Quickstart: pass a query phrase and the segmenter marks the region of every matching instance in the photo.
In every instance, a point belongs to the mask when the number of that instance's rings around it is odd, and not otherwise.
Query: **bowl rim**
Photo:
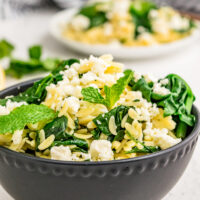
[[[146,160],[165,155],[174,151],[182,147],[183,147],[197,135],[199,135],[200,131],[200,114],[199,110],[196,105],[193,104],[193,110],[196,118],[196,122],[191,132],[184,140],[177,144],[167,149],[146,155],[141,156],[132,158],[118,160],[104,161],[79,161],[81,162],[75,161],[64,161],[42,158],[34,156],[24,153],[17,152],[6,148],[7,147],[0,146],[0,151],[2,151],[6,153],[11,154],[17,158],[20,157],[23,159],[28,159],[29,161],[40,162],[48,164],[57,165],[81,166],[95,166],[110,165],[121,164],[140,161],[142,160]],[[40,80],[42,78],[36,78],[38,79],[34,79],[19,83],[9,87],[1,91],[0,90],[0,95],[5,94],[8,92],[17,88],[18,89],[27,85],[33,84],[36,81]]]

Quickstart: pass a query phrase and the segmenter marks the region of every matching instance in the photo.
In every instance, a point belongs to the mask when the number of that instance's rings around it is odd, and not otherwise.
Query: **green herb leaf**
[[[119,99],[125,88],[133,77],[133,72],[130,70],[126,70],[124,73],[125,75],[117,81],[118,82],[111,87],[105,86],[104,89],[106,97],[105,99],[102,97],[98,90],[98,89],[92,87],[84,88],[82,90],[83,100],[87,101],[91,103],[97,103],[106,105],[110,110]]]
[[[68,119],[64,116],[60,117],[59,117],[55,119],[51,122],[45,125],[45,127],[43,129],[45,133],[46,138],[51,135],[55,135],[55,140],[67,139],[66,138],[68,137],[66,131]]]
[[[4,39],[0,41],[0,59],[5,57],[9,57],[14,49],[14,47],[11,43]]]
[[[30,105],[23,105],[15,109],[8,115],[0,116],[0,134],[11,133],[12,133],[17,130],[22,130],[28,123],[34,124],[41,121],[46,121],[51,120],[56,117],[57,114],[51,109],[46,106],[42,105],[38,105],[32,104]]]
[[[39,45],[33,45],[35,46],[31,46],[28,51],[29,51],[29,55],[30,59],[40,60],[42,53],[42,47]]]
[[[97,88],[89,87],[87,88],[83,88],[81,92],[83,96],[83,100],[86,101],[90,102],[91,103],[95,103],[102,104],[106,105],[106,102],[104,98],[102,97]]]
[[[111,87],[105,86],[104,89],[106,96],[106,100],[105,100],[108,107],[108,108],[112,108],[115,104],[120,98],[120,96],[123,92],[125,88],[133,77],[133,72],[131,70],[127,70],[123,73],[125,74],[122,78],[118,79],[117,83],[115,84]]]

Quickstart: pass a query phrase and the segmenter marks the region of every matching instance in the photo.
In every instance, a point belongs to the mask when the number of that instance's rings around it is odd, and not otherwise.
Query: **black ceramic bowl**
[[[0,147],[0,181],[5,190],[13,197],[17,200],[158,200],[165,196],[176,183],[182,175],[190,160],[192,155],[198,138],[200,122],[200,116],[197,107],[193,106],[193,113],[196,117],[197,121],[193,130],[190,130],[187,138],[179,144],[168,149],[150,155],[124,160],[100,162],[71,162],[57,161],[33,157],[28,155],[19,153]],[[0,98],[10,95],[15,95],[31,86],[34,81],[29,81],[4,90],[0,94]]]

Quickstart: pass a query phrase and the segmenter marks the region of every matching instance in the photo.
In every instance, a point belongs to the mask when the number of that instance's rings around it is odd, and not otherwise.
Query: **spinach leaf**
[[[112,136],[112,134],[109,129],[109,121],[112,115],[115,119],[115,122],[117,129],[116,128],[117,133],[122,130],[124,130],[121,127],[121,122],[123,118],[128,112],[129,107],[128,107],[121,105],[109,111],[108,113],[102,114],[96,117],[93,121],[97,127],[99,129],[95,131],[99,131],[105,134],[105,135]]]
[[[175,32],[182,33],[182,34],[186,33],[190,31],[194,28],[198,27],[197,26],[193,20],[191,19],[189,19],[189,26],[187,28],[181,29],[174,29]]]
[[[119,79],[118,79],[117,83],[110,87],[106,86],[104,87],[105,95],[106,95],[105,100],[99,92],[98,89],[92,87],[84,88],[82,90],[83,100],[92,103],[97,103],[106,105],[110,110],[119,99],[125,88],[133,77],[133,73],[131,70],[127,70],[124,72],[124,76]]]
[[[0,41],[0,59],[4,58],[5,57],[9,57],[14,49],[14,47],[11,43],[4,39]]]
[[[153,2],[141,0],[140,1],[136,0],[137,1],[133,1],[130,7],[129,11],[132,17],[132,19],[136,27],[135,29],[135,33],[134,35],[136,39],[140,34],[139,27],[141,27],[145,28],[145,30],[149,32],[153,32],[151,22],[148,16],[149,16],[149,12],[153,9],[157,9],[157,7]]]
[[[172,116],[175,121],[177,122],[176,135],[176,136],[181,138],[185,138],[187,130],[187,126],[193,126],[195,122],[195,117],[191,113],[192,106],[195,99],[195,97],[191,89],[187,83],[179,76],[175,74],[169,74],[169,75],[164,78],[169,79],[169,83],[165,86],[168,90],[169,88],[170,93],[166,95],[162,95],[154,93],[153,90],[153,85],[148,84],[143,77],[139,80],[136,83],[133,78],[129,83],[129,86],[135,91],[141,91],[142,93],[143,98],[144,98],[148,101],[154,103],[156,103],[158,107],[162,107],[164,110],[164,117],[171,116]]]
[[[39,45],[36,45],[29,47],[28,52],[29,50],[29,55],[30,59],[40,60],[42,53],[42,47]]]
[[[53,146],[59,146],[63,145],[64,146],[75,145],[80,148],[84,150],[88,150],[89,147],[87,141],[82,139],[77,138],[73,136],[68,135],[68,139],[63,141],[54,141],[52,145]]]
[[[73,152],[77,152],[88,153],[88,151],[84,149],[79,147],[76,147],[70,150]]]
[[[45,125],[45,127],[43,129],[45,133],[45,136],[46,138],[53,134],[54,136],[55,134],[55,140],[63,140],[67,138],[67,134],[66,131],[68,119],[64,116],[60,117],[55,118],[52,122],[51,122]]]
[[[140,91],[142,92],[142,96],[148,101],[150,102],[151,101],[152,89],[148,84],[143,77],[142,78],[137,81],[137,82],[132,81],[129,83],[129,87],[130,85],[132,89],[134,91]]]
[[[187,83],[179,76],[175,74],[170,74],[165,78],[168,78],[169,82],[168,86],[167,86],[170,90],[172,95],[161,102],[161,105],[164,105],[165,116],[169,115],[170,114],[176,116],[178,116],[178,122],[176,130],[176,136],[180,138],[185,138],[187,130],[187,126],[193,126],[195,122],[195,116],[191,114],[191,111],[193,103],[195,99],[195,97],[191,89]]]
[[[139,149],[138,147],[134,147],[131,151],[125,152],[126,154],[135,153],[152,153],[157,152],[161,150],[160,147],[154,146],[145,146],[145,144],[143,149]]]
[[[124,139],[125,131],[123,130],[119,130],[121,131],[118,131],[117,135],[114,137],[114,141],[122,141]]]
[[[97,128],[93,130],[92,129],[91,134],[92,134],[94,139],[97,140],[100,138],[101,131],[99,131],[101,130]]]
[[[157,147],[151,146],[147,146],[142,142],[141,142],[133,137],[128,131],[125,131],[125,132],[130,138],[132,140],[137,143],[142,145],[143,147],[143,149],[139,149],[138,147],[134,147],[131,151],[125,152],[126,154],[133,153],[153,153],[161,150],[160,147],[156,146]]]
[[[82,7],[79,13],[78,14],[84,15],[84,16],[89,18],[90,22],[89,30],[90,28],[91,30],[91,28],[99,26],[103,24],[108,21],[107,16],[106,18],[106,13],[102,11],[99,11],[97,8],[97,7],[99,3],[98,3],[91,5]]]

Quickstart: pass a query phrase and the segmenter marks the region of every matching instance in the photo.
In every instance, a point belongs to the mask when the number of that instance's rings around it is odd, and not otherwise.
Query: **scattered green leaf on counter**
[[[24,75],[37,71],[42,71],[44,70],[43,67],[42,63],[40,61],[36,60],[33,59],[28,61],[24,61],[16,59],[12,59],[11,58],[9,67],[6,71],[6,74],[16,78],[20,78]]]
[[[60,59],[56,58],[46,58],[46,59],[42,61],[43,68],[48,71],[52,71],[53,70],[57,67],[60,62]]]
[[[64,61],[50,74],[44,78],[34,83],[34,85],[26,90],[27,91],[23,92],[16,96],[7,98],[5,99],[0,99],[0,105],[5,106],[8,100],[14,101],[17,102],[25,101],[26,102],[29,104],[33,103],[34,104],[40,104],[46,97],[46,87],[51,84],[51,83],[56,84],[57,82],[62,80],[62,74],[60,74],[60,70],[63,70],[66,65],[70,66],[71,65],[76,62],[80,62],[78,60],[74,59],[71,59]]]
[[[0,41],[0,59],[2,59],[2,58],[11,56],[12,51],[14,50],[14,46],[9,42],[6,40],[4,39]]]
[[[42,53],[42,47],[39,45],[36,45],[32,46],[28,49],[29,53],[30,60],[31,59],[40,60]]]
[[[6,115],[0,116],[0,134],[10,133],[14,133],[14,131],[18,130],[22,130],[28,123],[34,124],[41,121],[46,121],[54,119],[57,115],[57,113],[51,109],[46,106],[42,105],[38,105],[32,104],[30,105],[23,105],[15,109],[8,115]]]

